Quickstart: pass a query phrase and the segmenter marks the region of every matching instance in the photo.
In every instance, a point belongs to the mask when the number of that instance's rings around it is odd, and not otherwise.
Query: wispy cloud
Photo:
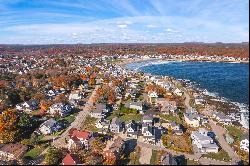
[[[235,42],[248,41],[249,30],[248,11],[248,7],[244,6],[250,3],[246,0],[233,0],[229,1],[225,0],[216,1],[196,0],[189,1],[163,0],[100,0],[96,1],[84,0],[69,1],[65,0],[58,1],[50,0],[45,0],[27,1],[23,0],[7,1],[0,0],[0,10],[5,11],[0,13],[0,31],[1,43],[24,43],[28,44],[35,43],[73,43],[80,42],[84,43],[103,42],[179,42],[194,41],[214,42],[218,41],[227,42]]]

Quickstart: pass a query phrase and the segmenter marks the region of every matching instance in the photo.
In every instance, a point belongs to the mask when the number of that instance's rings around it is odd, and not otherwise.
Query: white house
[[[57,131],[57,130],[59,126],[57,126],[57,122],[53,119],[50,119],[46,121],[40,125],[39,129],[41,133],[47,135],[52,133],[56,131]]]
[[[240,142],[240,149],[245,151],[249,153],[249,134],[245,134],[247,135],[243,135]]]
[[[201,128],[197,131],[193,131],[191,135],[192,143],[197,146],[198,149],[203,153],[212,153],[210,152],[217,153],[219,149],[219,147],[214,142],[212,138],[208,136],[208,131],[206,129],[202,128]]]
[[[182,96],[183,94],[183,93],[180,89],[176,88],[174,91],[174,94],[178,96]]]
[[[56,103],[52,105],[49,110],[49,113],[53,115],[57,115],[57,114],[61,116],[65,116],[66,115],[71,111],[72,111],[72,109],[71,105],[60,103]]]
[[[82,99],[84,94],[78,91],[73,91],[75,92],[71,92],[69,96],[69,100],[78,100]]]

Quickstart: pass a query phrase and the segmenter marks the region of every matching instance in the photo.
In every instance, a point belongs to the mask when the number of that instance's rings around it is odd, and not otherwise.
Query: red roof
[[[90,133],[85,131],[81,131],[74,129],[76,130],[71,131],[70,137],[77,137],[79,139],[83,139],[84,140],[89,138],[90,134]]]
[[[70,154],[67,154],[63,160],[62,159],[62,164],[65,165],[76,165],[76,161],[74,160]]]

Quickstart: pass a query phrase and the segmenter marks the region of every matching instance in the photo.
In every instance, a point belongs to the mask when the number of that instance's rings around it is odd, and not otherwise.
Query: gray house
[[[133,121],[132,121],[127,124],[126,125],[126,129],[127,137],[137,138],[138,132],[137,128],[137,124]]]
[[[112,119],[110,126],[110,131],[114,133],[118,133],[122,131],[122,128],[120,120],[116,117]]]

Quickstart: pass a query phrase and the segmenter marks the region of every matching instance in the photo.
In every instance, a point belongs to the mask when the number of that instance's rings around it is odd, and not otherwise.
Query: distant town
[[[37,165],[139,165],[230,165],[249,164],[249,112],[239,112],[235,106],[217,101],[210,96],[203,94],[183,80],[179,80],[169,76],[159,76],[127,69],[125,64],[143,61],[203,61],[241,63],[249,63],[249,43],[233,44],[216,43],[212,44],[198,43],[185,43],[183,44],[136,44],[50,45],[0,45],[0,70],[1,74],[0,85],[0,164]]]

